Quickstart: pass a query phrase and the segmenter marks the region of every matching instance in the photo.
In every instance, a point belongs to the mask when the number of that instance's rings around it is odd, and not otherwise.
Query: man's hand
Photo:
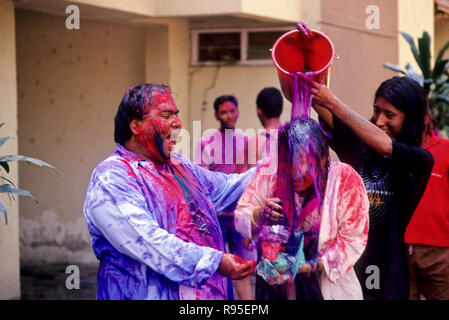
[[[252,213],[253,217],[252,216],[253,225],[255,226],[259,225],[263,221],[267,221],[270,223],[278,223],[282,220],[283,216],[282,211],[282,200],[278,198],[269,198],[265,200],[265,204],[256,208]]]
[[[225,253],[222,258],[220,265],[217,271],[220,274],[233,280],[240,280],[245,278],[251,274],[254,270],[256,266],[257,262],[253,260],[245,260],[238,256],[231,254]]]

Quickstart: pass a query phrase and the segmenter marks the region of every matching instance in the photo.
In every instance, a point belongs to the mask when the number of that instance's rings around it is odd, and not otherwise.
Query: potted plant
[[[431,40],[428,32],[424,31],[422,37],[417,39],[418,46],[416,46],[413,38],[405,32],[400,33],[408,43],[415,59],[421,71],[421,75],[408,63],[404,69],[399,66],[386,62],[384,67],[412,78],[419,82],[423,87],[428,95],[430,105],[431,113],[433,117],[436,129],[443,133],[443,136],[449,137],[449,58],[443,58],[445,52],[449,47],[449,40],[439,52],[433,66],[431,66]]]
[[[34,198],[29,191],[21,189],[16,188],[15,184],[11,180],[6,177],[4,172],[9,173],[9,163],[13,161],[24,161],[28,163],[32,163],[39,166],[44,166],[49,167],[57,171],[54,167],[47,163],[38,159],[25,156],[21,155],[8,155],[4,156],[0,156],[0,193],[7,193],[11,201],[14,200],[14,195],[19,195],[28,196],[32,198],[37,202]],[[6,207],[0,202],[0,212],[4,214],[6,224],[8,223],[8,219]],[[0,147],[5,144],[8,140],[13,137],[10,136],[0,138]],[[6,123],[0,123],[0,129],[4,124]]]

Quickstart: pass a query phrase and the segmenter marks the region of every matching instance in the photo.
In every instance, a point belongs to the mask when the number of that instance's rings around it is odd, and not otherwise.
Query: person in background
[[[209,170],[228,174],[235,173],[242,173],[249,169],[248,160],[248,138],[235,130],[237,121],[239,116],[238,101],[233,95],[221,95],[215,99],[213,106],[215,111],[214,115],[220,126],[215,132],[202,138],[197,150],[197,161],[205,168]],[[240,234],[235,230],[234,223],[234,215],[233,208],[223,208],[218,214],[218,218],[225,242],[228,246],[230,252],[249,260],[256,260],[256,251],[247,249]],[[250,281],[250,277],[239,281],[235,281],[235,288],[239,299],[244,300],[252,300],[254,295]],[[232,282],[228,279],[228,296],[233,297]]]
[[[179,111],[167,86],[148,83],[131,87],[124,95],[115,117],[114,139],[116,143],[116,151],[95,168],[88,187],[84,205],[84,213],[91,239],[93,251],[99,261],[97,299],[181,300],[204,299],[227,299],[226,278],[241,279],[252,273],[255,263],[224,252],[225,248],[216,212],[234,206],[254,173],[254,168],[240,175],[229,175],[209,171],[179,154],[172,152],[183,124],[178,116]]]
[[[407,227],[405,234],[405,241],[408,246],[408,256],[410,276],[410,299],[417,300],[422,296],[429,300],[449,300],[449,139],[442,138],[435,134],[430,113],[428,113],[426,130],[423,140],[423,148],[431,153],[435,161],[429,181],[424,193]]]
[[[259,134],[249,140],[249,150],[256,150],[256,161],[252,161],[250,161],[250,166],[255,166],[255,162],[262,159],[270,153],[270,141],[277,141],[278,130],[282,123],[281,122],[280,117],[283,110],[283,98],[281,93],[276,87],[264,87],[259,93],[256,98],[257,116],[265,130],[262,134]],[[277,152],[276,146],[275,144],[273,152]]]

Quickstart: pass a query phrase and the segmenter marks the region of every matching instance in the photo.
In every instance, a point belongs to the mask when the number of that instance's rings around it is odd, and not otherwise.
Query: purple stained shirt
[[[159,166],[148,160],[140,158],[117,143],[117,150],[109,157],[97,166],[92,175],[84,205],[84,214],[91,237],[93,251],[100,262],[97,299],[226,299],[226,280],[216,272],[220,263],[224,250],[224,245],[216,215],[216,211],[234,209],[239,197],[254,174],[254,170],[250,170],[243,174],[228,175],[207,170],[178,154],[172,153],[172,159],[166,164]]]

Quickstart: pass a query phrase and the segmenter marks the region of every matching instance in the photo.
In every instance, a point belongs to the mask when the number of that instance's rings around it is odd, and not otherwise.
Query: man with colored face
[[[248,162],[248,138],[242,134],[235,131],[236,123],[239,116],[238,101],[233,95],[223,95],[216,98],[214,102],[215,119],[220,123],[220,128],[211,134],[203,137],[198,147],[197,157],[202,166],[212,171],[227,173],[241,173],[247,171],[249,167]],[[249,260],[256,259],[257,255],[256,250],[248,250],[243,243],[243,239],[234,227],[234,216],[233,209],[228,209],[217,212],[219,216],[218,219],[222,230],[224,241],[228,244],[230,252]],[[235,281],[235,287],[239,299],[248,300],[253,299],[252,289],[249,278],[239,281]],[[228,281],[228,296],[232,297],[233,293],[231,286],[231,281]]]
[[[154,84],[145,84],[132,87],[125,94],[116,113],[114,136],[117,150],[97,166],[92,175],[85,200],[84,211],[95,255],[100,260],[97,299],[227,299],[226,277],[233,279],[243,279],[253,272],[255,263],[226,253],[216,212],[234,206],[254,173],[250,171],[241,175],[228,175],[208,171],[179,154],[172,152],[183,122],[177,117],[179,112],[168,87]]]

